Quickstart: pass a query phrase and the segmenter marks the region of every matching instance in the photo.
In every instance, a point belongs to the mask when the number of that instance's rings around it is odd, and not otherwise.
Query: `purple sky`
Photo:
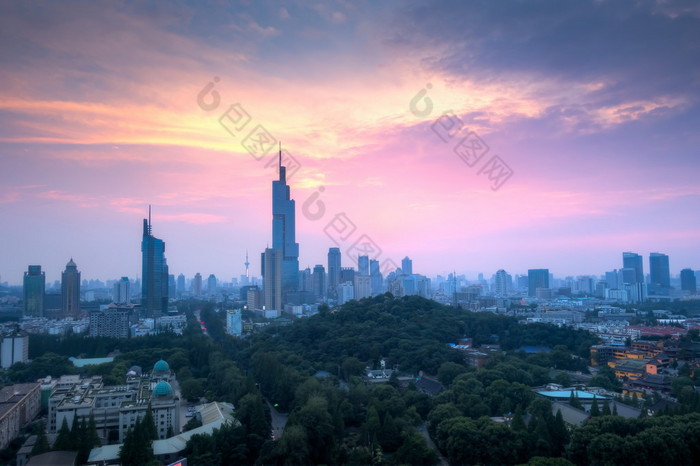
[[[242,274],[246,249],[250,253],[252,273],[259,274],[259,254],[271,240],[271,183],[277,172],[266,165],[274,150],[256,160],[241,143],[258,124],[286,149],[300,167],[289,180],[297,203],[297,232],[301,267],[325,264],[337,213],[356,226],[343,240],[335,237],[346,256],[355,242],[368,237],[381,249],[380,259],[398,263],[406,254],[414,260],[414,272],[432,275],[456,270],[471,277],[503,268],[512,273],[547,267],[556,275],[599,274],[621,266],[621,252],[629,250],[646,256],[653,250],[669,254],[672,275],[682,268],[700,268],[700,6],[691,1],[484,2],[225,2],[187,3],[1,2],[0,15],[0,280],[19,284],[28,264],[41,264],[53,282],[72,256],[86,279],[140,275],[141,222],[152,203],[154,235],[164,240],[171,273],[229,278]],[[462,120],[463,128],[439,136],[435,130],[455,121],[439,117],[446,111]],[[318,190],[325,209],[314,218],[315,203],[303,213],[302,206]],[[217,107],[210,92],[197,96],[216,77]],[[488,152],[474,150],[475,137],[488,147]],[[495,168],[499,160],[513,173]]]

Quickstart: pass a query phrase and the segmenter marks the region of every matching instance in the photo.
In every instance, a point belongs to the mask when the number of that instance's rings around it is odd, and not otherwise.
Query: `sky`
[[[281,142],[295,206],[301,269],[327,263],[327,248],[340,246],[346,267],[353,252],[363,247],[389,268],[409,255],[415,273],[432,275],[452,272],[489,276],[502,268],[514,274],[545,267],[557,276],[596,274],[621,267],[623,250],[644,254],[646,272],[650,251],[669,254],[672,275],[700,264],[700,5],[691,1],[334,1],[307,1],[117,2],[1,2],[0,11],[0,280],[19,285],[29,264],[41,264],[49,282],[57,279],[71,257],[85,278],[108,279],[139,276],[142,222],[152,204],[153,235],[164,240],[171,274],[214,274],[223,281],[241,275],[248,250],[252,275],[259,275],[261,251],[271,242],[271,182],[278,176],[275,162]]]

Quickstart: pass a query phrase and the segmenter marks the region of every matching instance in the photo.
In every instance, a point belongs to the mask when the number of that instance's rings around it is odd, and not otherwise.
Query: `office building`
[[[412,264],[412,260],[407,256],[402,259],[401,263],[401,267],[403,274],[408,275],[414,274],[413,273]]]
[[[213,296],[216,294],[217,290],[217,280],[214,274],[210,274],[207,281],[207,292],[209,296]]]
[[[655,294],[667,294],[670,288],[670,279],[669,256],[667,255],[656,252],[652,252],[649,257],[650,273],[650,294],[651,292],[652,288]]]
[[[313,292],[313,285],[312,274],[311,269],[308,267],[302,271],[300,271],[299,276],[299,286],[298,290],[301,292]]]
[[[322,299],[326,294],[326,274],[324,266],[320,264],[316,264],[313,270],[312,283],[312,290],[315,295],[318,299]]]
[[[262,262],[261,267],[263,274],[263,305],[266,310],[276,310],[281,312],[283,310],[282,293],[282,277],[283,253],[281,249],[273,248],[266,248],[262,256]]]
[[[680,274],[681,288],[683,291],[687,291],[691,293],[697,293],[697,282],[695,272],[691,269],[683,269]]]
[[[242,312],[239,308],[234,310],[226,310],[226,330],[229,335],[236,336],[242,336]]]
[[[371,283],[371,277],[368,275],[360,275],[358,274],[354,276],[354,299],[361,300],[359,299],[368,298],[372,296]]]
[[[80,288],[81,284],[80,279],[81,275],[73,259],[71,258],[67,264],[64,272],[62,272],[61,286],[62,304],[62,312],[64,317],[70,317],[77,318],[81,316],[80,303]]]
[[[40,265],[29,265],[28,271],[24,273],[23,286],[24,312],[24,317],[44,317],[45,275]]]
[[[99,310],[94,310],[90,312],[89,321],[89,336],[94,337],[129,338],[131,325],[137,323],[137,317],[134,311],[134,306],[130,304],[117,304],[113,303]]]
[[[341,253],[339,248],[335,247],[330,247],[328,254],[328,297],[335,299],[337,296],[337,287],[340,282],[341,258]]]
[[[169,274],[168,277],[168,296],[169,298],[177,296],[177,290],[176,279],[174,275],[175,274]]]
[[[358,271],[359,275],[368,276],[370,275],[369,256],[365,255],[361,256],[358,256]]]
[[[25,332],[16,328],[15,329],[4,331],[0,336],[0,365],[3,369],[7,369],[17,362],[28,363],[29,335]]]
[[[186,280],[184,274],[182,274],[182,273],[178,275],[176,282],[176,289],[177,295],[181,296],[182,295],[186,292]]]
[[[501,269],[496,272],[494,279],[494,293],[498,296],[505,296],[509,293],[512,286],[512,278],[505,270]]]
[[[279,173],[279,180],[273,181],[272,186],[272,249],[280,250],[281,258],[281,266],[280,270],[281,284],[280,295],[285,299],[285,295],[298,290],[299,274],[299,246],[295,239],[295,202],[290,195],[290,188],[286,182],[286,167],[282,166],[282,157],[280,148],[278,165]],[[283,302],[275,309],[281,310]]]
[[[537,297],[537,289],[549,289],[549,279],[550,277],[548,269],[528,269],[528,295],[532,297]],[[544,292],[540,292],[541,297]]]
[[[165,244],[163,240],[159,239],[152,235],[151,213],[149,205],[149,218],[143,220],[143,235],[141,247],[142,255],[142,307],[141,311],[148,317],[158,317],[167,313],[168,301],[168,268],[166,259],[164,254],[165,250]]]
[[[623,277],[624,283],[634,284],[635,283],[644,283],[643,260],[642,256],[638,254],[630,252],[623,252]],[[625,275],[625,269],[633,269],[633,277],[628,271]]]
[[[372,297],[382,293],[384,290],[383,276],[380,269],[380,265],[378,260],[369,260],[370,276]]]
[[[131,297],[130,288],[130,282],[128,277],[121,277],[113,286],[113,302],[117,304],[130,304]]]
[[[350,283],[354,283],[355,271],[352,267],[341,267],[339,277],[339,282],[342,283],[348,282]]]
[[[352,282],[344,282],[337,285],[337,299],[338,305],[341,305],[353,299],[354,299],[354,287]]]
[[[198,297],[202,296],[202,292],[203,284],[202,276],[199,272],[197,273],[196,273],[192,281],[192,288],[193,296]]]
[[[262,309],[262,305],[261,301],[262,301],[260,290],[257,286],[249,286],[246,291],[246,301],[247,309],[250,310]]]

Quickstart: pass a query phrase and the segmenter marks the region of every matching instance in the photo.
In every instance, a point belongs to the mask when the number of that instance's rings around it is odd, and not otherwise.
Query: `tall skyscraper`
[[[116,304],[129,304],[131,296],[130,291],[130,282],[128,277],[121,277],[121,279],[114,284],[113,289],[113,302]]]
[[[182,273],[178,275],[176,285],[176,290],[178,295],[182,295],[186,290],[186,280],[184,274],[183,275]]]
[[[141,245],[142,257],[142,311],[146,316],[153,317],[157,317],[167,313],[168,299],[168,268],[166,259],[164,255],[165,249],[165,242],[152,235],[151,214],[150,205],[149,207],[149,218],[143,220],[143,236]]]
[[[506,296],[509,292],[511,288],[512,284],[512,278],[505,270],[501,269],[496,272],[495,276],[494,285],[494,291],[497,296]]]
[[[199,272],[197,273],[196,273],[192,282],[192,290],[194,297],[198,297],[202,295],[202,276]]]
[[[549,269],[528,269],[528,295],[532,297],[536,297],[536,292],[538,288],[549,289]]]
[[[312,290],[318,299],[325,297],[326,292],[326,276],[325,269],[323,265],[318,264],[314,266],[312,279],[313,283],[313,288]]]
[[[368,276],[370,275],[369,262],[369,256],[365,255],[361,256],[358,256],[358,271],[359,275]]]
[[[371,290],[373,297],[383,292],[383,277],[381,273],[379,261],[377,260],[370,260],[369,262],[370,274]]]
[[[286,182],[286,167],[282,166],[282,156],[280,147],[279,158],[279,180],[273,181],[272,186],[272,231],[273,235],[272,242],[272,248],[281,250],[281,284],[282,288],[281,292],[284,300],[286,294],[298,290],[299,276],[299,246],[295,239],[295,202],[290,196],[290,188]]]
[[[650,271],[650,283],[656,293],[667,293],[670,288],[670,278],[669,257],[668,255],[655,252],[652,252],[649,257]]]
[[[407,256],[402,259],[402,263],[401,267],[404,274],[409,275],[413,274],[412,264],[412,260]]]
[[[642,256],[638,254],[630,252],[623,252],[623,269],[633,269],[634,271],[634,282],[627,282],[626,280],[630,278],[630,276],[624,277],[625,271],[623,270],[623,278],[626,283],[634,284],[635,283],[644,283],[643,260]]]
[[[209,296],[215,295],[216,294],[217,286],[217,280],[214,274],[210,274],[207,281],[207,292]]]
[[[282,278],[283,258],[281,249],[273,248],[266,248],[262,256],[263,288],[263,304],[266,310],[276,310],[283,311],[282,292]]]
[[[328,296],[331,298],[337,298],[337,286],[340,282],[341,258],[341,254],[340,249],[336,247],[329,248],[328,257]]]
[[[695,272],[691,269],[684,269],[680,271],[681,287],[682,291],[688,291],[691,293],[697,293],[697,282]]]
[[[72,257],[67,264],[64,272],[62,272],[61,286],[62,306],[62,312],[65,317],[79,317],[81,313],[80,306],[80,288],[81,284],[80,279],[81,275]]]
[[[28,265],[28,271],[24,273],[23,285],[24,313],[24,317],[44,317],[45,275],[40,265]]]

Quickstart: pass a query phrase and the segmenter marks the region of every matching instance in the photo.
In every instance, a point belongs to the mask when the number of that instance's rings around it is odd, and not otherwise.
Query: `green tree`
[[[33,456],[41,454],[47,452],[51,450],[50,446],[48,442],[45,430],[45,425],[43,421],[41,421],[35,425],[35,433],[37,437],[35,444],[32,449],[31,454]]]
[[[583,410],[583,406],[578,398],[575,394],[573,390],[572,389],[569,400],[569,405],[575,408]]]
[[[69,451],[73,450],[73,442],[70,430],[68,426],[67,419],[64,417],[57,437],[55,441],[53,446],[53,450],[60,451]]]
[[[600,411],[596,397],[594,397],[592,405],[590,411],[590,415],[593,417],[599,416],[601,414]]]

